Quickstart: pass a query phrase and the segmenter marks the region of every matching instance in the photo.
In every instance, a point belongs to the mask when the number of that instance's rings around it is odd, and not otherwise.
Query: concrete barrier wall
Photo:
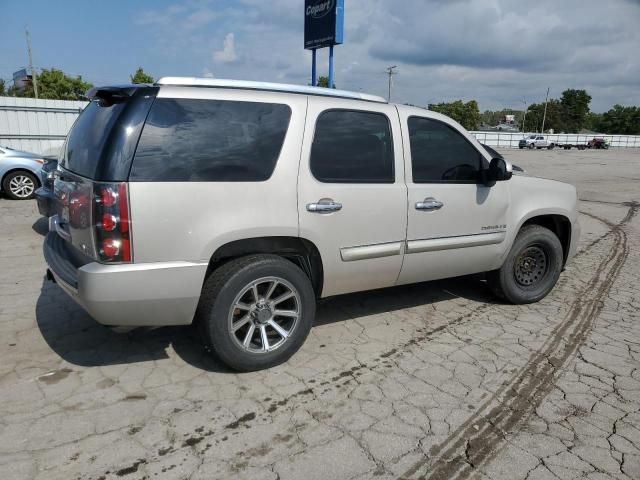
[[[64,142],[65,137],[87,102],[9,97],[0,97],[0,144],[13,148],[43,155],[57,155]]]
[[[0,97],[0,145],[44,155],[57,155],[64,142],[65,137],[81,111],[86,106],[88,102],[7,97]],[[611,147],[640,147],[640,136],[606,135],[547,134],[548,139],[555,143],[584,144],[596,136],[608,139]],[[471,133],[481,142],[494,147],[513,148],[518,148],[518,141],[530,133],[472,131]]]
[[[548,141],[558,144],[585,144],[594,137],[607,139],[611,147],[633,148],[636,147],[640,148],[640,136],[616,135],[592,134],[588,135],[582,134],[544,134]],[[521,139],[534,133],[491,132],[481,131],[473,131],[469,132],[476,137],[479,141],[493,147],[512,148],[518,148],[518,144]]]

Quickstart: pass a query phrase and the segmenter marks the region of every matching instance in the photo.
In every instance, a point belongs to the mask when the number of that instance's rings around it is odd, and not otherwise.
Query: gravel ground
[[[592,151],[503,151],[505,156],[531,173],[570,182],[578,186],[583,234],[578,253],[551,295],[535,305],[515,306],[499,303],[477,278],[462,278],[339,297],[321,302],[316,324],[301,351],[285,365],[258,373],[234,374],[206,355],[191,328],[177,327],[119,333],[97,324],[45,278],[41,246],[47,223],[38,217],[34,202],[0,201],[0,479],[245,479],[475,478],[480,479],[640,479],[640,220],[640,152],[629,150]]]

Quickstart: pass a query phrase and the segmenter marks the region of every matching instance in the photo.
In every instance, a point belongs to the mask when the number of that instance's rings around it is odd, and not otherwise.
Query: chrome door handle
[[[415,208],[418,210],[428,210],[426,211],[438,210],[444,206],[443,202],[437,201],[434,197],[429,197],[424,199],[424,201],[415,203]]]
[[[315,203],[310,203],[306,205],[307,211],[317,213],[325,213],[334,212],[338,211],[342,209],[342,204],[334,201],[330,199],[322,199]]]

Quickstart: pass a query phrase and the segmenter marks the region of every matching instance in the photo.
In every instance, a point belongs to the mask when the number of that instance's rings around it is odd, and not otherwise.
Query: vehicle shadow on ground
[[[64,360],[75,365],[89,367],[138,363],[169,358],[167,351],[170,347],[186,363],[203,370],[221,373],[234,373],[206,351],[199,340],[196,328],[189,326],[150,328],[139,328],[124,332],[98,324],[53,282],[44,279],[36,306],[36,320],[41,333],[48,345]],[[495,299],[477,276],[470,276],[339,296],[319,301],[314,327],[420,306],[425,306],[460,297],[469,300],[485,303],[496,303]]]

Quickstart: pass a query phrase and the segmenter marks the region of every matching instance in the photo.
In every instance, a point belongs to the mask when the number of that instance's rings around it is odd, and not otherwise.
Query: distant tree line
[[[87,90],[93,87],[92,83],[84,81],[82,76],[73,76],[65,74],[62,70],[53,68],[49,69],[42,69],[37,76],[37,80],[38,98],[49,99],[72,100],[84,100]],[[31,98],[35,98],[34,86],[32,81],[28,82],[24,89],[20,90],[16,89],[13,85],[7,88],[4,80],[0,80],[0,96],[11,96]],[[145,73],[140,66],[130,78],[131,83],[154,83],[153,77]]]

